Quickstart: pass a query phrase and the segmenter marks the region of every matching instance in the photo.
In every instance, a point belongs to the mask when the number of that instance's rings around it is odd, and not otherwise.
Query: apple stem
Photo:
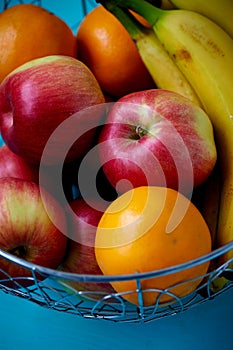
[[[147,134],[147,131],[139,125],[138,126],[137,125],[135,130],[136,132],[137,137],[138,135],[138,138],[142,138],[143,136]]]

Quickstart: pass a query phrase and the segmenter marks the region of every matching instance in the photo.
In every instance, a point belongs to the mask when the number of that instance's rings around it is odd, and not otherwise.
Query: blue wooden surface
[[[219,350],[232,349],[233,343],[233,322],[232,318],[233,312],[233,289],[210,301],[182,313],[145,324],[123,324],[106,321],[87,319],[43,308],[26,300],[0,292],[0,349],[5,350],[27,349],[40,350],[54,349],[59,350],[77,349],[92,350],[118,350],[156,350],[184,349],[193,350]]]

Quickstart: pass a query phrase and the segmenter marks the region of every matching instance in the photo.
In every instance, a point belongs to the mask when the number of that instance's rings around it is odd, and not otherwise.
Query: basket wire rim
[[[60,278],[74,281],[91,282],[110,282],[125,281],[135,279],[145,279],[162,276],[168,275],[183,270],[193,267],[212,260],[228,252],[233,249],[233,241],[232,241],[214,250],[209,253],[183,263],[156,270],[145,272],[137,272],[129,274],[112,275],[86,274],[79,274],[65,271],[57,269],[53,269],[29,262],[26,260],[18,257],[1,249],[0,250],[0,257],[4,258],[11,262],[31,270],[33,270],[45,275],[52,277]],[[225,264],[229,264],[227,260]]]

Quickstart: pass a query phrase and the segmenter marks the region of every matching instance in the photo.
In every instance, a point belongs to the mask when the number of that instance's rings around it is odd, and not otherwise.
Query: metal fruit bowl
[[[77,315],[86,318],[100,319],[117,322],[147,322],[164,317],[170,316],[189,309],[194,306],[213,299],[233,286],[233,258],[223,264],[219,263],[220,258],[226,253],[233,250],[233,242],[213,251],[207,255],[180,265],[169,267],[165,269],[143,273],[127,275],[110,276],[96,275],[81,275],[50,269],[30,263],[0,249],[0,259],[5,259],[15,264],[23,267],[29,271],[29,277],[21,277],[13,278],[4,271],[0,269],[0,290],[8,294],[23,298],[46,308]],[[166,276],[198,265],[210,260],[210,269],[204,276],[200,276],[202,281],[195,291],[182,298],[177,297],[172,291],[173,285],[165,290],[152,289],[143,291],[143,293],[149,292],[159,294],[155,304],[148,307],[143,305],[143,298],[141,284],[142,280]],[[126,301],[123,294],[101,290],[101,293],[95,286],[100,283],[107,283],[113,281],[128,281],[131,280],[136,281],[136,290],[127,291],[127,294],[133,293],[137,293],[138,301],[138,306],[134,305]],[[77,3],[78,9],[74,10],[69,8],[69,11],[79,15],[80,19],[96,5],[95,0],[84,0]],[[72,287],[72,282],[81,282],[87,283],[93,287],[85,290],[77,290]],[[5,0],[0,6],[0,11],[18,3],[22,3],[22,1],[13,1]],[[171,301],[165,304],[161,302],[161,296],[168,295]],[[64,18],[67,12],[67,7],[62,14],[57,13],[54,8],[54,12]],[[41,6],[45,5],[42,0],[32,2]],[[71,25],[72,29],[76,30],[79,21]],[[183,283],[191,282],[190,280],[181,282]],[[27,4],[31,1],[23,1]]]
[[[153,271],[146,273],[142,273],[127,275],[110,276],[92,275],[80,275],[46,268],[29,263],[0,249],[0,257],[21,266],[30,271],[30,277],[21,277],[13,278],[0,269],[1,278],[0,281],[0,288],[3,292],[23,298],[46,308],[68,313],[87,318],[101,319],[118,322],[132,322],[137,323],[150,321],[164,317],[170,316],[189,309],[194,306],[213,299],[233,286],[233,258],[225,263],[209,270],[203,278],[202,282],[196,290],[185,297],[179,298],[171,292],[172,285],[165,290],[151,289],[142,292],[159,293],[156,303],[152,306],[147,307],[143,305],[143,300],[141,286],[141,281],[145,279],[161,277],[196,266],[207,261],[211,261],[211,265],[216,265],[220,257],[227,252],[233,250],[233,241],[226,245],[213,251],[206,255],[192,261],[160,270]],[[114,281],[126,281],[134,280],[137,286],[136,290],[128,291],[127,294],[133,293],[137,293],[138,299],[138,306],[125,301],[123,293],[111,293],[103,291],[100,292],[95,289],[95,283],[104,283]],[[73,288],[70,283],[79,281],[92,283],[93,287],[91,290],[79,291]],[[160,302],[160,298],[166,294],[172,300],[165,304]]]

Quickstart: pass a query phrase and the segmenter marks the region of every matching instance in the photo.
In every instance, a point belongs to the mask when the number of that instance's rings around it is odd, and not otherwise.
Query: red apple
[[[216,148],[212,125],[208,116],[202,109],[181,95],[170,91],[159,89],[153,89],[133,93],[123,97],[114,104],[109,113],[105,124],[99,136],[99,152],[105,174],[111,184],[121,192],[127,191],[131,187],[138,187],[144,185],[156,185],[170,187],[186,194],[192,193],[193,188],[203,183],[212,171],[216,162]]]
[[[30,164],[10,150],[8,146],[4,145],[0,147],[0,178],[5,177],[13,177],[20,178],[25,180],[32,181],[38,183],[39,181],[39,169],[38,167],[31,164]]]
[[[96,231],[100,219],[104,211],[105,205],[99,200],[91,200],[87,203],[83,198],[78,198],[70,203],[69,210],[72,210],[72,215],[70,215],[69,228],[69,236],[70,238],[68,248],[68,252],[66,258],[60,267],[64,271],[78,274],[95,275],[103,275],[96,261],[94,248]],[[108,294],[114,291],[110,284],[97,282],[97,283],[77,281],[63,281],[66,285],[80,291],[86,291],[85,295],[91,298],[101,298],[104,294]],[[87,291],[92,292],[96,290],[97,294],[91,293],[87,293]]]
[[[72,57],[57,55],[35,59],[22,65],[10,73],[0,85],[0,126],[3,139],[11,150],[28,161],[37,164],[39,163],[45,146],[50,136],[59,125],[77,112],[91,106],[104,103],[105,99],[97,81],[91,71],[80,61]],[[90,146],[94,136],[94,130],[88,130],[88,125],[85,130],[89,131],[79,139],[72,148],[67,159],[69,161],[77,158],[83,155]],[[60,156],[60,149],[70,142],[71,133],[76,131],[64,124],[63,136],[56,140],[49,162],[54,163],[61,161]],[[84,120],[80,121],[81,115],[76,118],[77,130]],[[96,112],[96,121],[100,116]]]
[[[43,190],[43,202],[40,189],[36,183],[14,178],[0,178],[0,185],[0,248],[1,250],[11,254],[28,262],[50,268],[57,268],[65,255],[67,243],[67,236],[65,235],[66,223],[64,211],[56,201],[47,193]],[[25,277],[32,277],[32,272],[24,267],[2,257],[0,252],[0,280],[8,279],[8,274],[13,278],[17,277],[18,282],[22,285],[30,283]],[[61,227],[63,224],[64,232],[59,231],[57,224]],[[44,204],[46,199],[46,211]]]

